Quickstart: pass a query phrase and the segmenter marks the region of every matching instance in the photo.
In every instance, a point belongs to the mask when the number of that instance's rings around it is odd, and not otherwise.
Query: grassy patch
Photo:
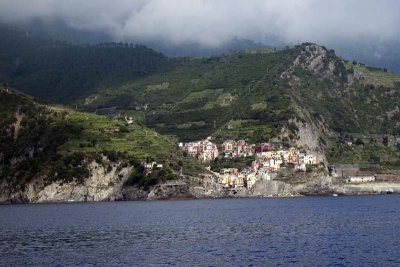
[[[146,89],[148,91],[154,91],[165,90],[169,88],[169,84],[168,82],[164,82],[164,83],[153,85],[148,85]]]
[[[259,103],[256,103],[251,105],[252,110],[266,110],[267,108],[267,103],[263,102]]]
[[[394,86],[396,82],[400,82],[400,75],[380,69],[371,68],[364,66],[364,65],[347,63],[346,66],[347,69],[353,69],[358,72],[362,73],[364,77],[364,82],[368,84],[372,84],[377,86],[382,85],[380,86],[392,87]]]
[[[68,141],[59,148],[60,153],[84,152],[87,153],[99,153],[103,151],[111,151],[124,152],[139,159],[144,159],[150,157],[165,159],[169,156],[173,146],[168,139],[146,128],[136,124],[128,124],[122,119],[115,119],[91,114],[74,112],[67,115],[67,122],[83,129],[82,134]]]

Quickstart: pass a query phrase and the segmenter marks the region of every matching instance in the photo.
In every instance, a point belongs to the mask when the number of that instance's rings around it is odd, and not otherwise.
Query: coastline
[[[22,198],[18,199],[12,198],[5,200],[4,196],[0,203],[2,205],[16,204],[67,203],[71,204],[76,203],[103,202],[134,201],[152,201],[185,200],[218,199],[240,199],[263,198],[291,198],[314,197],[330,197],[351,196],[374,195],[400,194],[400,183],[376,183],[332,185],[328,188],[311,188],[309,187],[305,190],[275,193],[268,192],[262,193],[254,193],[244,192],[233,194],[226,190],[218,192],[200,194],[193,188],[184,183],[173,184],[171,191],[171,184],[157,185],[149,191],[141,191],[136,188],[130,188],[131,191],[136,191],[136,194],[127,194],[127,190],[125,187],[125,193],[119,195],[119,197],[114,196],[101,199],[75,198],[57,198],[35,199]]]

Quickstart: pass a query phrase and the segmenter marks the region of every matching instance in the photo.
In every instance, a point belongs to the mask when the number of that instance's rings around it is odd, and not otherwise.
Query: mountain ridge
[[[44,188],[50,180],[53,189],[39,193],[31,189],[28,199],[48,199],[55,189],[60,195],[60,199],[66,199],[65,193],[78,186],[81,193],[73,197],[82,201],[84,188],[92,188],[86,183],[93,183],[100,180],[111,185],[98,184],[102,189],[97,199],[122,198],[124,183],[148,190],[180,176],[181,166],[185,176],[195,176],[207,173],[202,165],[183,155],[176,146],[177,141],[195,141],[209,137],[218,145],[227,140],[243,139],[250,143],[276,142],[285,147],[295,147],[303,151],[311,151],[323,158],[323,165],[326,173],[329,165],[350,164],[382,173],[400,169],[400,111],[398,105],[400,101],[400,76],[383,69],[372,68],[357,62],[349,62],[337,56],[334,51],[312,43],[306,43],[285,49],[252,49],[206,58],[167,58],[143,47],[118,44],[78,47],[60,44],[61,49],[45,46],[39,41],[41,49],[53,51],[44,63],[44,72],[36,70],[42,56],[17,60],[20,52],[31,50],[21,41],[21,47],[7,54],[4,46],[0,47],[0,76],[12,85],[25,84],[21,89],[25,93],[41,91],[35,97],[41,96],[54,86],[59,98],[48,95],[45,101],[55,101],[75,108],[57,108],[28,96],[21,96],[13,107],[13,101],[3,99],[2,130],[5,134],[1,143],[14,145],[1,147],[3,165],[2,176],[18,182],[14,186],[7,184],[8,188],[19,188],[20,193],[10,199],[24,199],[21,195],[23,185],[28,184],[36,188]],[[66,75],[68,79],[54,82],[63,69],[71,67],[67,64],[59,66],[55,64],[64,57],[65,49],[77,51],[83,50],[90,60],[77,58],[80,52],[69,60],[77,66],[87,66],[76,70],[82,78],[74,80],[74,71]],[[92,58],[104,60],[112,70],[110,76],[97,79],[103,74],[89,75],[103,66],[86,65]],[[130,68],[115,76],[126,64],[113,65],[115,55],[124,56],[124,62],[134,62],[134,69],[141,70],[141,59],[147,64],[141,76]],[[155,170],[153,176],[143,176],[143,163],[152,160],[162,164],[165,170]],[[185,183],[215,185],[215,181],[203,177],[186,179]],[[13,90],[2,88],[2,96],[13,96],[17,97]],[[331,179],[325,172],[319,176],[325,183],[332,184]],[[118,195],[112,194],[112,183],[118,182]],[[106,56],[96,56],[98,49],[107,49]],[[185,194],[194,188],[179,184]],[[28,177],[42,181],[37,185],[33,186]],[[147,197],[149,192],[140,191],[139,196]],[[43,151],[53,157],[41,157]],[[95,171],[101,165],[105,172]],[[32,135],[27,135],[27,129],[33,130]],[[97,175],[107,179],[94,178],[93,173]],[[144,57],[140,55],[141,51],[149,54]],[[60,189],[65,181],[67,189]],[[112,158],[120,159],[115,165]],[[311,184],[304,190],[309,193]],[[159,192],[171,192],[167,188]],[[38,177],[45,173],[45,179]],[[48,145],[43,148],[36,144]]]

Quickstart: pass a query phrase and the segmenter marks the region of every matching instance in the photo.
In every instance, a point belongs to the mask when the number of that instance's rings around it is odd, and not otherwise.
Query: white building
[[[348,176],[347,182],[352,183],[361,183],[374,182],[375,180],[375,176],[350,176],[349,178]]]

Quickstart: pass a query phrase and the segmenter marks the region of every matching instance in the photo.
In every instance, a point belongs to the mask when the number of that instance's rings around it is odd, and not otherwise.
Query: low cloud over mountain
[[[236,39],[244,39],[267,45],[279,45],[294,44],[305,41],[323,44],[340,50],[348,44],[368,42],[370,58],[376,60],[384,59],[386,51],[390,51],[390,46],[400,41],[400,17],[397,13],[400,9],[400,2],[395,0],[346,0],[328,1],[306,0],[252,0],[248,1],[230,0],[213,1],[209,0],[116,0],[112,1],[102,0],[90,0],[86,1],[74,0],[63,1],[51,0],[36,0],[32,1],[16,0],[1,0],[0,5],[0,20],[7,23],[26,22],[39,19],[49,23],[60,21],[72,29],[105,34],[112,40],[122,40],[146,43],[162,43],[166,46],[179,47],[186,45],[194,45],[202,49],[217,49]]]

